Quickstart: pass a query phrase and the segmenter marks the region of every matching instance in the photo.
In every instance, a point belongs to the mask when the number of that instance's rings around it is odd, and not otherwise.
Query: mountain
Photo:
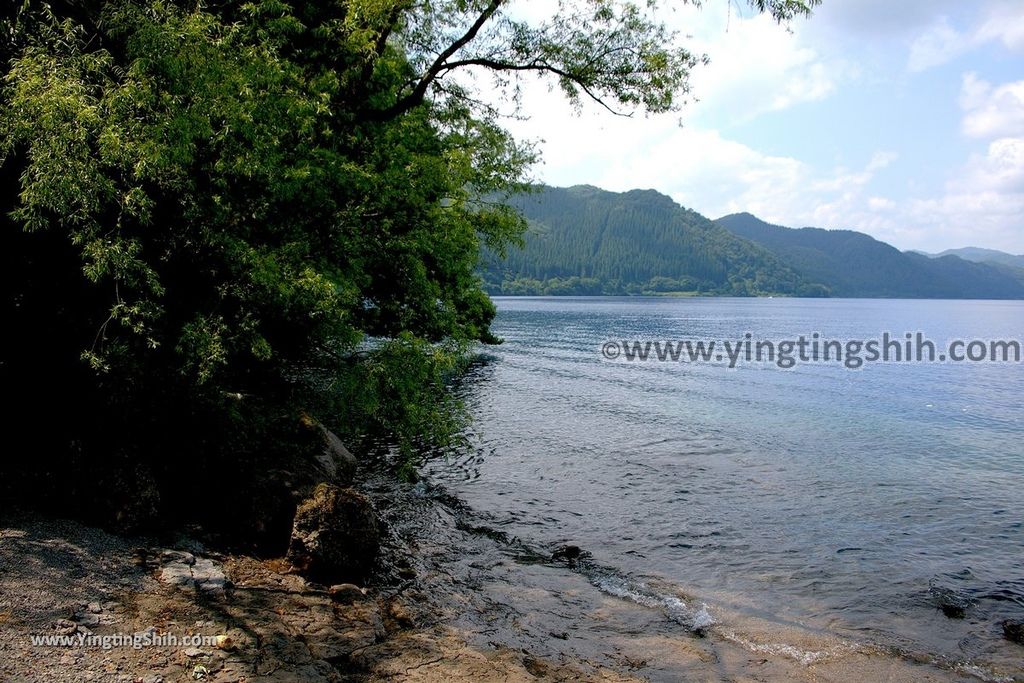
[[[1024,269],[1024,255],[1015,255],[996,250],[974,247],[967,247],[956,249],[950,249],[937,254],[924,254],[933,258],[938,258],[952,255],[968,261],[980,263],[999,264]]]
[[[1024,298],[1024,278],[1018,278],[1004,268],[963,259],[955,255],[940,255],[933,258],[915,252],[902,252],[865,234],[847,230],[827,230],[816,228],[793,229],[769,224],[747,213],[722,217],[716,222],[736,235],[768,249],[784,263],[812,282],[824,285],[832,296],[849,297],[954,298]]]
[[[738,295],[824,295],[824,288],[816,287],[766,249],[738,237],[695,212],[678,206],[668,197],[651,190],[636,190],[624,193],[607,192],[589,185],[566,188],[541,187],[531,194],[514,198],[509,202],[527,218],[530,226],[523,249],[511,249],[505,261],[485,253],[483,275],[489,291],[496,294],[637,294],[676,293]]]
[[[978,263],[983,263],[1024,285],[1024,255],[1015,255],[996,250],[974,247],[967,247],[958,249],[952,249],[936,254],[931,254],[923,252],[917,252],[932,258],[941,258],[947,256],[956,256],[962,259]]]

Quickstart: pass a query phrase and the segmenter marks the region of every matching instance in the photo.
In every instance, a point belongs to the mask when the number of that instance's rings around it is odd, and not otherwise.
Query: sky
[[[745,210],[777,225],[857,229],[903,249],[937,250],[976,245],[1024,255],[1024,0],[824,0],[811,18],[780,27],[769,17],[754,13],[743,1],[705,0],[700,10],[681,4],[659,16],[680,30],[684,46],[710,57],[710,65],[696,67],[691,78],[693,101],[678,112],[663,115],[622,117],[589,103],[577,114],[561,95],[540,82],[525,82],[522,112],[528,119],[505,121],[516,137],[536,141],[544,159],[533,171],[536,180],[559,186],[589,184],[610,190],[655,189],[711,218]]]

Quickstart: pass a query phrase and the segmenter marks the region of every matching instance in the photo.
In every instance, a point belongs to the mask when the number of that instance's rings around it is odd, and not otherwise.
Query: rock
[[[151,626],[143,630],[135,632],[132,636],[137,640],[141,640],[150,639],[154,636],[158,634],[158,630],[155,626]]]
[[[316,487],[312,496],[301,503],[296,511],[287,557],[294,567],[310,579],[329,584],[362,579],[372,566],[380,547],[380,532],[376,514],[368,499],[356,491],[322,483]]]
[[[160,552],[161,561],[165,563],[175,563],[184,564],[190,566],[195,563],[195,556],[191,553],[184,551],[167,549]]]
[[[341,486],[347,486],[351,484],[354,478],[358,464],[356,459],[335,434],[322,426],[318,425],[324,441],[324,450],[315,458],[333,482]]]
[[[99,615],[91,613],[75,613],[75,619],[80,626],[95,626],[100,625],[101,621]]]
[[[564,561],[571,565],[573,565],[580,559],[584,552],[577,546],[573,545],[563,545],[554,551],[551,557],[553,561]]]
[[[366,594],[365,590],[353,584],[347,583],[343,584],[337,584],[330,587],[328,591],[334,601],[343,604],[350,604],[356,601],[364,598]]]
[[[159,577],[161,582],[181,587],[191,586],[193,581],[191,569],[188,565],[176,564],[171,564],[162,568]]]
[[[159,578],[162,582],[183,588],[193,588],[201,592],[214,593],[221,593],[228,587],[229,583],[220,566],[209,558],[197,557],[187,552],[167,550],[162,553],[161,558],[165,562],[160,571]]]
[[[233,638],[227,635],[218,635],[215,639],[215,647],[220,650],[228,652],[232,651],[236,648]]]
[[[217,517],[220,528],[212,528],[207,521],[205,528],[229,537],[241,545],[250,545],[259,555],[280,556],[286,554],[297,506],[310,497],[319,483],[329,483],[342,488],[350,486],[356,474],[357,460],[336,435],[310,418],[303,421],[308,430],[301,435],[301,443],[292,451],[275,458],[264,467],[256,468],[241,475],[236,489],[218,493],[220,513]]]
[[[197,558],[192,568],[192,577],[197,589],[203,592],[223,592],[227,586],[227,580],[220,566],[213,561],[207,558]]]
[[[948,588],[932,585],[930,591],[937,607],[941,610],[946,617],[952,619],[964,619],[967,608],[974,604],[971,599],[955,591]]]
[[[54,625],[54,630],[57,635],[70,635],[75,633],[78,628],[78,624],[68,619],[58,619]]]
[[[249,667],[244,664],[236,662],[229,662],[217,672],[217,679],[218,683],[241,683],[252,678],[252,672]]]
[[[1005,639],[1018,644],[1024,645],[1024,620],[1006,620],[1001,623]]]
[[[186,657],[192,659],[208,655],[209,653],[205,652],[198,648],[192,647],[184,650],[183,653]]]

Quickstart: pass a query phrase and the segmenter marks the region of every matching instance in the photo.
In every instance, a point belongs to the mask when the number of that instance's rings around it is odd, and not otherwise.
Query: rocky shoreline
[[[547,664],[501,648],[486,652],[475,649],[454,629],[438,622],[428,599],[411,584],[370,590],[344,586],[329,590],[292,572],[286,562],[212,553],[184,540],[175,548],[150,547],[72,522],[22,517],[4,520],[0,538],[0,680],[54,682],[104,681],[153,683],[202,680],[230,683],[247,681],[532,680],[541,666],[551,680],[625,680],[611,672],[586,672],[561,663]],[[70,637],[63,645],[33,643],[31,636]],[[133,638],[139,647],[117,641],[124,635]],[[205,636],[203,644],[191,644],[195,636]],[[178,644],[162,645],[173,638]]]
[[[218,552],[187,536],[165,539],[121,537],[74,522],[25,515],[0,518],[0,681],[155,683],[202,680],[215,682],[458,681],[933,681],[1024,680],[1024,671],[995,672],[911,657],[795,627],[783,631],[777,624],[704,623],[699,629],[684,625],[671,609],[598,586],[594,575],[581,570],[587,555],[580,548],[532,549],[488,523],[487,514],[470,510],[430,484],[399,484],[389,475],[364,474],[353,491],[330,484],[314,487],[299,508],[288,553],[268,559],[241,553]],[[356,553],[365,558],[368,549],[351,543],[372,543],[375,569],[365,582],[335,583]],[[362,522],[330,529],[329,518]],[[33,636],[66,639],[33,643]]]

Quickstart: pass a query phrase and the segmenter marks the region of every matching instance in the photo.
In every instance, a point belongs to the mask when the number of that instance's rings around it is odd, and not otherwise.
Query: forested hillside
[[[569,188],[539,187],[535,193],[515,198],[511,204],[527,218],[530,226],[522,249],[512,249],[504,261],[488,254],[485,279],[492,294],[601,294],[692,293],[746,296],[772,294],[797,295],[821,295],[824,289],[813,286],[768,251],[734,235],[694,211],[680,207],[667,196],[646,189],[614,194],[588,185]]]
[[[833,296],[848,297],[963,298],[1024,298],[1024,287],[1017,279],[987,264],[975,263],[952,255],[934,258],[911,252],[902,252],[865,234],[848,230],[827,230],[815,228],[793,229],[769,224],[747,213],[725,216],[716,222],[735,234],[768,249],[782,261],[811,281],[825,285]]]

